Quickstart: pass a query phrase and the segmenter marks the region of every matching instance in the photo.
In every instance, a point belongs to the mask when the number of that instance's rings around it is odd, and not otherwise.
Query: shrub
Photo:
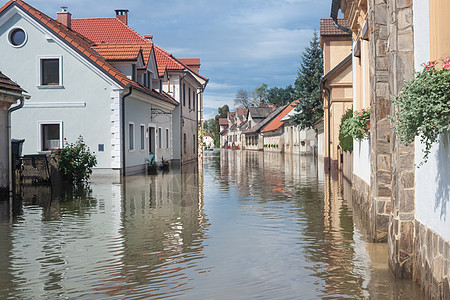
[[[90,151],[89,147],[87,147],[83,140],[82,136],[79,136],[78,140],[74,143],[69,144],[64,138],[65,144],[64,148],[59,150],[58,157],[58,168],[66,178],[73,183],[79,183],[85,181],[89,179],[92,173],[92,169],[97,163],[96,156],[92,153]]]
[[[349,134],[355,139],[359,141],[360,141],[368,137],[368,130],[367,126],[369,121],[370,121],[370,112],[371,114],[370,108],[366,108],[368,109],[363,109],[360,111],[355,111],[353,114],[352,118],[349,118],[346,122],[345,126],[343,127],[348,127],[348,134]]]
[[[420,136],[420,141],[425,144],[423,160],[419,166],[427,161],[433,143],[437,141],[440,133],[450,130],[450,124],[449,120],[450,112],[450,59],[447,58],[442,69],[437,68],[437,62],[433,61],[426,63],[422,71],[414,71],[414,76],[405,86],[399,94],[393,101],[395,110],[395,115],[391,118],[396,135],[400,142],[405,145],[408,145],[414,141],[416,136]]]
[[[349,120],[353,117],[353,115],[352,108],[349,108],[341,118],[341,122],[339,132],[339,144],[343,151],[352,151],[353,149],[353,137],[350,132]]]

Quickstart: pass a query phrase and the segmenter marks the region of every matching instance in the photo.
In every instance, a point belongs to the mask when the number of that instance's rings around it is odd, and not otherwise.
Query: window
[[[41,144],[40,150],[44,151],[48,151],[53,149],[57,149],[62,147],[61,128],[61,122],[57,122],[59,123],[47,124],[40,124],[40,128]]]
[[[193,152],[195,155],[196,151],[196,137],[197,136],[193,135]]]
[[[27,37],[26,32],[21,28],[15,28],[11,30],[9,34],[9,41],[11,45],[15,47],[19,47],[26,43]]]
[[[144,150],[145,148],[145,125],[141,125],[140,128],[140,136],[141,148],[139,149]]]
[[[169,148],[169,129],[166,129],[166,148]]]
[[[53,85],[55,86],[60,85],[60,59],[58,58],[48,58],[46,59],[42,59],[40,60],[41,64],[40,66],[41,74],[41,80],[40,85]]]
[[[195,110],[196,104],[195,106],[196,100],[196,95],[194,90],[192,93],[193,103],[192,101],[193,110]]]
[[[183,106],[186,106],[186,95],[185,84],[183,84],[182,90]]]
[[[186,138],[186,134],[184,134],[183,139],[183,144],[184,154],[186,154],[186,141],[187,143]]]
[[[136,81],[136,64],[132,64],[132,74],[131,78],[132,76],[131,80],[133,81]]]
[[[159,148],[162,148],[162,130],[160,127],[158,130],[158,144]]]
[[[134,123],[129,123],[129,150],[133,150],[135,149],[134,144]]]
[[[188,88],[188,107],[190,110],[191,106],[191,90],[192,89]]]

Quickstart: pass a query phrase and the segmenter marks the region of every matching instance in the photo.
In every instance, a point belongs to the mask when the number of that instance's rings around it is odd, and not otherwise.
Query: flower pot
[[[369,131],[370,129],[370,119],[366,119],[367,123],[366,127],[366,131]]]

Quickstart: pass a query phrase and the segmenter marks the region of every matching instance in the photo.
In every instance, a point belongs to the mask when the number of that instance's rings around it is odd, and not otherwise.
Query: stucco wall
[[[110,84],[96,74],[53,40],[46,39],[45,35],[33,25],[16,14],[0,28],[0,53],[5,57],[21,57],[18,59],[2,60],[1,70],[16,80],[32,97],[26,104],[24,108],[14,113],[12,117],[12,137],[26,140],[23,146],[23,154],[37,153],[39,149],[39,122],[54,121],[62,121],[62,137],[70,141],[75,141],[79,135],[83,136],[87,145],[97,153],[98,168],[111,168],[111,162],[111,97],[112,88]],[[62,70],[63,88],[51,89],[38,88],[39,66],[39,55],[45,55],[60,56],[62,60]],[[22,27],[27,33],[28,38],[26,44],[19,48],[14,48],[7,41],[7,37],[10,27]],[[104,152],[97,152],[98,144],[105,144]]]
[[[8,153],[9,153],[8,149],[8,145],[7,118],[7,110],[1,109],[1,100],[0,103],[0,189],[8,187]]]
[[[370,163],[370,142],[369,139],[367,139],[360,141],[353,140],[353,173],[370,185],[371,166]]]

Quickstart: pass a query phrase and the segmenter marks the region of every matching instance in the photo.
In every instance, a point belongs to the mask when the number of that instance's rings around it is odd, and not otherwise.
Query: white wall
[[[79,135],[83,136],[86,143],[96,152],[99,168],[111,168],[111,99],[112,86],[76,58],[67,50],[54,41],[46,39],[44,34],[33,25],[16,14],[7,22],[0,27],[0,51],[2,57],[17,58],[21,59],[2,59],[1,68],[3,72],[18,82],[32,98],[26,102],[25,107],[12,114],[12,138],[25,139],[23,147],[23,154],[37,153],[39,149],[39,121],[62,121],[62,136],[70,141],[75,141]],[[62,57],[63,88],[53,89],[43,89],[37,87],[39,74],[38,55],[53,55]],[[26,44],[19,48],[12,47],[7,41],[7,37],[10,27],[20,26],[27,32],[28,38]],[[97,152],[98,144],[105,144],[104,152]]]
[[[445,239],[450,241],[450,152],[450,134],[448,133],[440,136],[440,141],[434,144],[429,155],[428,162],[415,170],[415,197],[416,205],[415,216],[418,221],[435,231]],[[413,9],[414,18],[415,58],[415,70],[422,70],[422,64],[430,60],[429,19],[429,12],[428,1],[414,0]],[[420,143],[420,139],[416,137],[415,144],[415,162],[418,166],[423,160],[423,154],[424,144]]]
[[[370,176],[371,172],[370,161],[370,139],[365,139],[361,141],[353,140],[353,173],[370,185]]]
[[[7,188],[9,180],[8,178],[9,172],[9,163],[8,165],[9,157],[8,137],[7,124],[7,110],[0,109],[0,188]],[[0,99],[0,105],[4,104]],[[9,108],[9,103],[8,106]]]

